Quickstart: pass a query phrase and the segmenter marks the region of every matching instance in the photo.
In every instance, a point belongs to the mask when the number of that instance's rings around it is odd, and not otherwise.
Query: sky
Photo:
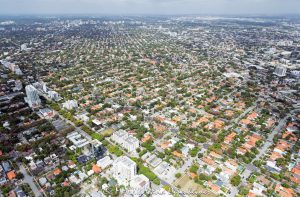
[[[180,14],[229,15],[283,15],[300,14],[300,0],[0,0],[0,15],[11,14],[99,14],[103,15],[108,14],[118,15],[135,14],[150,14],[165,15]]]

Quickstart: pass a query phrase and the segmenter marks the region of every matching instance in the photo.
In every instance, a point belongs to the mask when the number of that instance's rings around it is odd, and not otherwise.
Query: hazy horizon
[[[0,15],[58,15],[72,15],[76,14],[81,15],[299,15],[300,11],[300,0],[25,0],[1,0]]]

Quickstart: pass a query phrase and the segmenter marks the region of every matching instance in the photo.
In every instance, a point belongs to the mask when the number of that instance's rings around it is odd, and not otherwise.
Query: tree
[[[24,176],[22,173],[17,173],[16,177],[17,179],[21,179],[25,177]]]
[[[240,194],[244,196],[245,196],[249,193],[249,189],[242,187],[244,188],[240,188],[239,193]]]
[[[153,183],[157,185],[160,185],[160,180],[156,178],[156,179],[153,180]]]
[[[140,152],[139,153],[139,157],[141,157],[148,151],[145,149]]]
[[[94,139],[98,139],[97,140],[101,141],[105,138],[100,134],[95,132],[90,136]]]
[[[204,174],[205,173],[200,173],[199,176],[199,180],[205,180],[205,181],[209,180],[209,177]]]
[[[151,140],[149,140],[145,142],[140,145],[145,148],[150,152],[152,152],[155,148],[155,146],[153,146],[153,141]]]
[[[81,129],[90,135],[94,134],[93,133],[93,131],[91,131],[86,125],[83,125],[81,128]]]
[[[64,191],[64,192],[63,196],[66,197],[70,197],[70,195],[68,191]]]
[[[221,148],[221,144],[219,143],[214,143],[213,145],[208,148],[213,151],[220,150]]]
[[[253,164],[257,167],[261,167],[263,163],[261,160],[255,160],[254,162],[253,160]]]
[[[176,173],[175,177],[178,178],[179,178],[183,175],[180,173]]]
[[[195,157],[199,151],[199,148],[197,147],[194,148],[190,150],[190,155],[193,157]]]
[[[231,184],[234,186],[238,186],[241,182],[241,177],[238,175],[234,176],[231,178]]]
[[[122,149],[121,151],[117,146],[110,146],[108,149],[108,151],[112,154],[114,154],[119,157],[119,156],[123,155]]]
[[[50,107],[56,111],[60,111],[61,110],[58,104],[56,103],[52,103],[51,102]]]
[[[8,194],[11,189],[11,186],[7,185],[8,186],[2,186],[1,188],[2,192],[4,195]]]
[[[197,172],[199,168],[197,165],[192,165],[190,168],[190,172],[194,173],[198,173]]]
[[[286,183],[282,183],[282,186],[286,188],[291,188],[289,187],[291,186]]]
[[[83,122],[80,120],[77,120],[73,123],[78,127],[83,125]]]
[[[264,143],[263,142],[262,140],[258,140],[258,142],[257,140],[255,144],[256,146],[257,147],[262,147],[260,146]]]
[[[277,159],[276,160],[276,164],[279,166],[285,166],[286,163],[284,158],[279,158]]]
[[[137,158],[132,158],[130,159],[137,163],[138,169],[138,174],[142,174],[146,176],[146,177],[150,179],[149,180],[158,185],[160,184],[160,181],[154,173],[147,167],[143,165],[141,160]]]
[[[254,183],[256,179],[256,176],[253,175],[248,178],[249,183]]]
[[[222,169],[218,167],[215,171],[217,173],[223,172],[222,171]]]
[[[198,153],[198,158],[202,158],[203,156],[203,154],[202,153]]]

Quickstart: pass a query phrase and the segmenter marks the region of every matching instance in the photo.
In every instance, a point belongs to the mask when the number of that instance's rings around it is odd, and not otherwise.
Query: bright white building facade
[[[284,67],[278,66],[277,68],[276,66],[276,70],[275,68],[274,74],[280,77],[282,77],[286,76],[287,69]]]
[[[136,151],[136,150],[139,146],[139,140],[136,138],[128,134],[126,131],[122,130],[117,130],[119,131],[114,132],[112,136],[112,140],[113,140],[127,150],[129,151],[127,152],[132,152]]]
[[[38,92],[35,87],[31,85],[27,85],[25,88],[26,93],[25,102],[27,102],[31,108],[36,108],[40,106],[41,105],[41,101],[39,97]]]
[[[141,196],[147,192],[150,188],[150,180],[145,176],[141,174],[140,175],[136,175],[130,182],[130,187],[129,191],[131,191],[131,196]]]
[[[63,103],[63,108],[65,108],[69,110],[76,108],[78,108],[78,104],[77,101],[73,100],[69,100]]]
[[[136,163],[126,156],[121,156],[116,159],[113,164],[113,174],[116,179],[120,185],[128,186],[131,180],[136,176],[137,172],[137,167]]]
[[[55,91],[48,91],[47,94],[48,92],[48,97],[53,100],[58,101],[60,99],[59,94]]]

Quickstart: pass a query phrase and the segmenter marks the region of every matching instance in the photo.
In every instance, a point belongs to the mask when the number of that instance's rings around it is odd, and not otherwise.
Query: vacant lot
[[[111,136],[114,131],[114,129],[113,128],[109,128],[105,130],[102,132],[102,133],[103,136],[108,137],[106,136]]]
[[[178,179],[174,182],[174,185],[179,188],[180,188],[181,191],[184,192],[190,196],[196,197],[197,196],[213,197],[217,196],[211,192],[207,189],[191,180],[188,175],[184,175],[184,176]]]

